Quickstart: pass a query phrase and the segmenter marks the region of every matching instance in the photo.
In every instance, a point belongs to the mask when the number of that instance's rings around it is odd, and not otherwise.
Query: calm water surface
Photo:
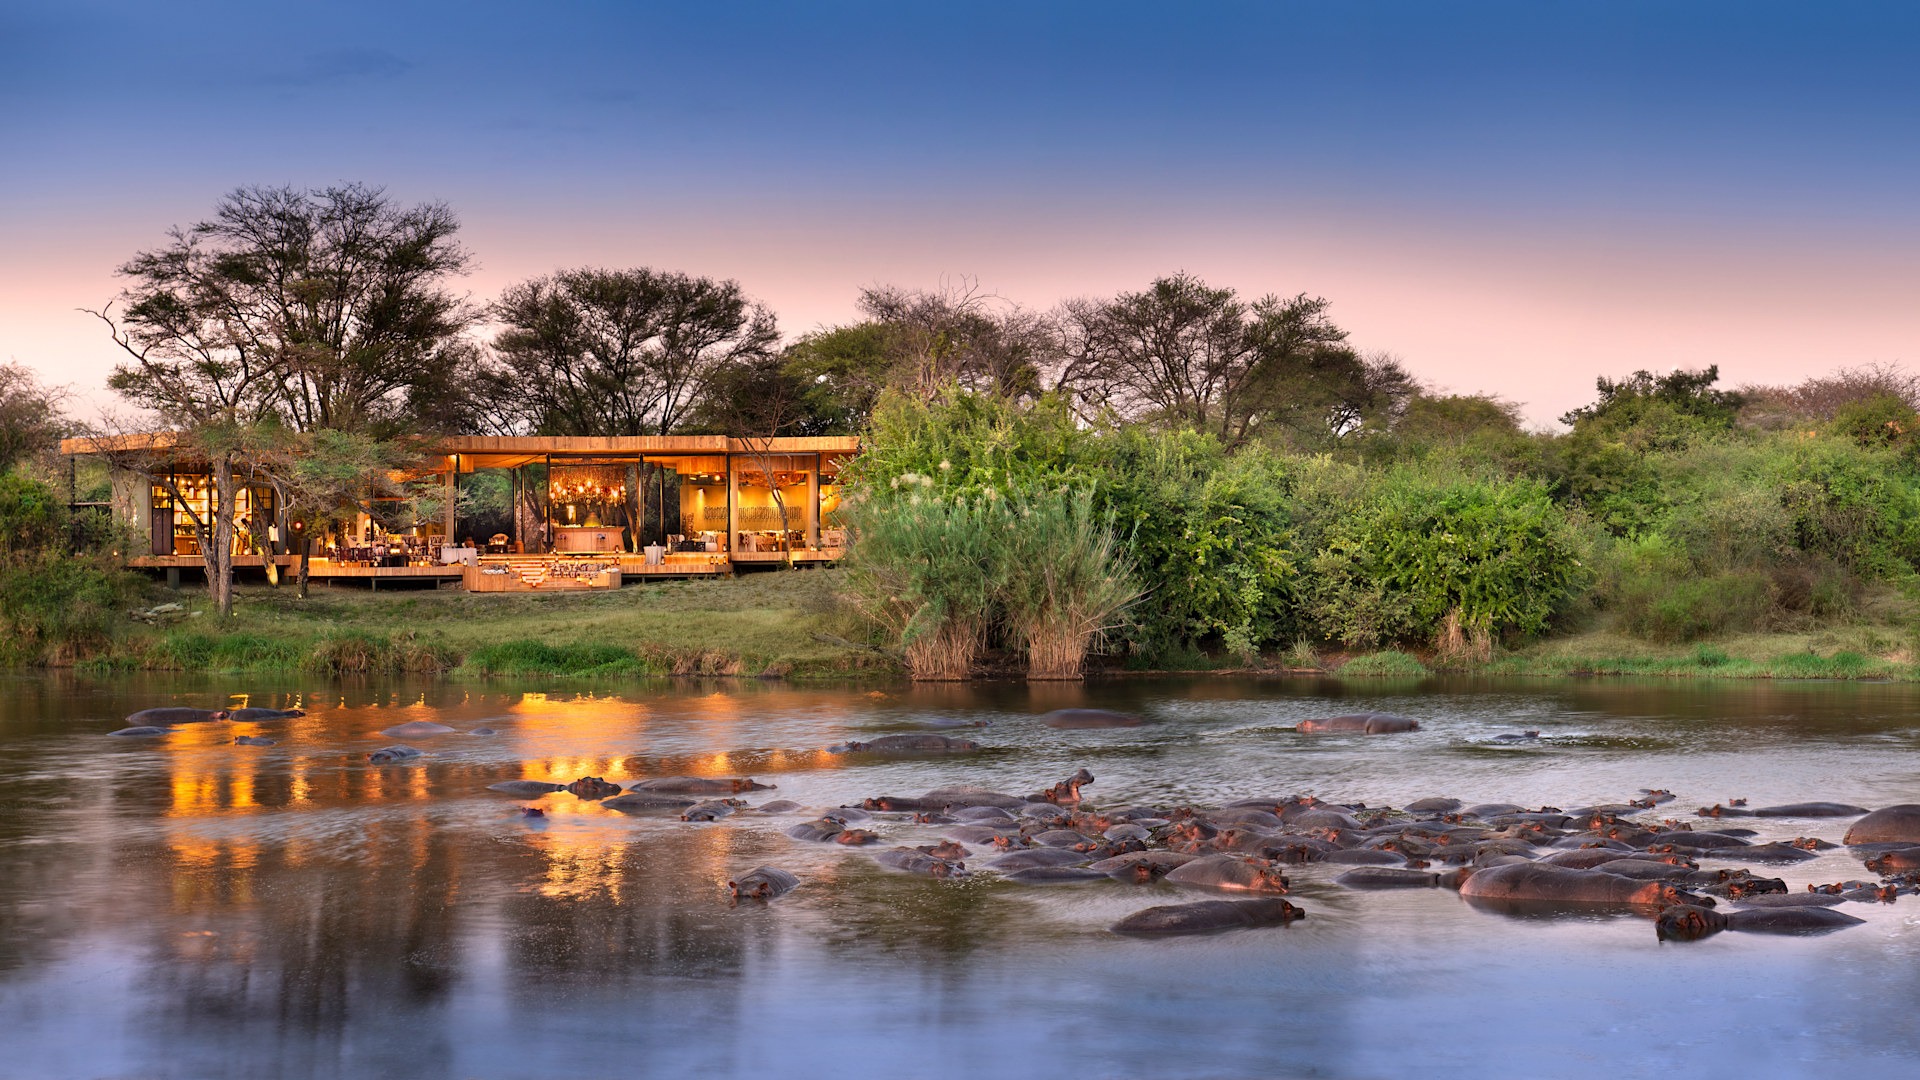
[[[620,815],[559,792],[540,823],[485,785],[504,779],[748,774],[779,787],[752,797],[824,806],[966,782],[1025,795],[1087,766],[1090,805],[1205,803],[1300,793],[1393,806],[1428,795],[1573,807],[1672,788],[1668,814],[1741,795],[1757,805],[1824,798],[1871,806],[1920,801],[1920,689],[1892,685],[1624,682],[1353,684],[1215,679],[1040,688],[822,689],[727,682],[616,688],[47,678],[0,681],[0,1077],[998,1076],[1759,1077],[1920,1074],[1920,898],[1850,910],[1867,924],[1813,940],[1726,934],[1690,945],[1661,945],[1640,917],[1520,919],[1473,910],[1448,890],[1357,894],[1330,883],[1339,866],[1290,869],[1306,920],[1284,927],[1158,942],[1118,938],[1104,928],[1135,909],[1195,897],[1169,885],[1021,888],[985,874],[949,883],[886,872],[860,851],[787,839],[782,830],[802,818],[740,815],[711,825]],[[825,754],[829,744],[952,717],[988,719],[983,752],[962,759],[872,762]],[[182,726],[163,739],[105,738],[142,706],[247,703],[308,709],[295,721]],[[1408,736],[1303,738],[1286,726],[1358,707],[1419,716],[1425,728]],[[761,862],[793,869],[804,885],[772,905],[728,907],[722,883]],[[422,718],[463,732],[410,741],[429,753],[415,765],[369,766],[384,727]],[[1053,731],[1037,715],[1070,704],[1139,710],[1154,723],[1126,730]],[[1865,875],[1843,850],[1779,871],[1792,887]],[[1846,822],[1745,822],[1771,836],[1841,836]],[[931,843],[937,826],[877,825],[891,843]],[[1490,739],[1528,727],[1544,732],[1539,745],[1500,746]],[[232,746],[237,733],[277,738],[268,749]]]

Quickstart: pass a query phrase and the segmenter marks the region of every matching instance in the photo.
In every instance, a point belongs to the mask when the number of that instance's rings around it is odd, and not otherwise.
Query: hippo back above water
[[[1333,717],[1303,720],[1296,727],[1297,732],[1310,734],[1345,733],[1378,734],[1410,732],[1419,729],[1419,722],[1411,718],[1375,713],[1360,713]]]
[[[283,710],[254,707],[245,707],[236,709],[228,710],[227,719],[238,722],[258,722],[302,717],[306,715],[303,710],[295,709]]]
[[[131,726],[162,726],[191,723],[228,720],[230,715],[227,710],[207,710],[184,707],[159,707],[142,710],[128,716],[125,722]]]

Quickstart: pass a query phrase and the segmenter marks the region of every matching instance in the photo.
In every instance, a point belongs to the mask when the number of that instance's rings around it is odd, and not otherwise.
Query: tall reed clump
[[[848,581],[852,603],[900,644],[911,677],[924,682],[968,679],[984,643],[999,589],[998,524],[1005,518],[989,496],[944,498],[932,493],[932,478],[907,472],[886,489],[849,500],[841,512],[851,534]]]
[[[1017,495],[998,504],[1004,523],[1004,540],[997,548],[999,601],[1010,639],[1026,647],[1029,680],[1075,680],[1083,677],[1087,653],[1102,643],[1106,634],[1120,626],[1129,608],[1143,595],[1129,560],[1122,553],[1113,528],[1113,514],[1098,512],[1090,489],[1075,491],[1062,489]]]

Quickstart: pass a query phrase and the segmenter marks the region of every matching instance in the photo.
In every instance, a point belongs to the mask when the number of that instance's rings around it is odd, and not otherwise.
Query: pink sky
[[[1530,422],[1542,426],[1591,398],[1595,376],[1719,363],[1724,384],[1793,381],[1859,363],[1908,361],[1920,330],[1920,310],[1904,295],[1920,257],[1865,236],[1748,231],[1739,235],[1630,223],[1606,230],[1481,231],[1453,217],[1449,228],[1334,209],[1313,213],[1245,205],[1183,214],[1112,205],[1044,208],[973,203],[868,205],[690,204],[641,216],[600,204],[536,220],[504,204],[478,204],[463,211],[464,235],[482,265],[465,283],[477,299],[490,298],[509,282],[569,265],[649,265],[735,279],[777,311],[788,335],[852,319],[855,292],[870,282],[926,287],[963,277],[1032,308],[1065,298],[1139,288],[1156,275],[1183,269],[1247,294],[1309,292],[1326,296],[1360,348],[1391,351],[1431,385],[1459,392],[1492,392],[1523,403]],[[139,247],[156,243],[171,214],[122,208],[85,221],[53,212],[13,241],[0,269],[0,357],[27,364],[81,396],[83,414],[114,401],[103,382],[116,356],[99,323],[75,309],[98,304],[116,292],[113,267]],[[204,209],[174,207],[184,222]]]

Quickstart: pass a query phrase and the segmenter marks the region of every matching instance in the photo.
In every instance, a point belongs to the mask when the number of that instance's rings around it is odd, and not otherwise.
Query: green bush
[[[143,582],[100,556],[70,555],[49,549],[0,562],[0,665],[71,664],[107,649],[122,623],[125,611],[138,596]]]
[[[1538,482],[1431,477],[1398,469],[1374,479],[1327,524],[1313,559],[1309,610],[1320,636],[1362,646],[1434,640],[1444,625],[1484,642],[1510,634],[1538,634],[1589,576],[1579,560],[1579,533]]]

